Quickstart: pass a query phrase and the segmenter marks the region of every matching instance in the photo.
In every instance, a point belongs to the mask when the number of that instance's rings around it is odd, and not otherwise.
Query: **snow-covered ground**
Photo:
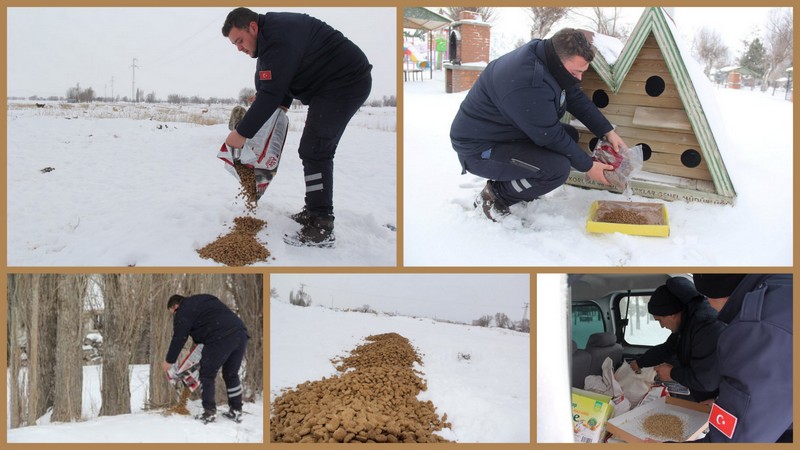
[[[440,415],[446,413],[453,431],[444,430],[440,434],[449,439],[459,442],[530,442],[530,335],[505,329],[476,327],[438,322],[429,319],[335,311],[315,306],[304,308],[283,303],[273,299],[270,304],[270,398],[274,399],[284,388],[292,388],[303,382],[337,374],[331,359],[346,354],[362,343],[364,338],[374,334],[395,332],[409,339],[423,359],[422,376],[427,382],[428,389],[420,394],[420,400],[431,400]],[[458,360],[459,353],[471,355],[469,360]]]
[[[9,443],[187,443],[236,443],[243,442],[256,443],[263,442],[263,402],[245,403],[242,410],[246,412],[243,422],[238,424],[221,417],[216,423],[206,425],[190,416],[171,415],[166,417],[159,411],[144,411],[144,404],[149,386],[149,366],[145,365],[131,366],[131,414],[98,417],[101,406],[100,381],[102,366],[84,366],[83,383],[82,421],[69,423],[50,423],[50,412],[38,420],[36,426],[9,429],[7,439]],[[193,415],[203,411],[199,400],[189,402],[188,408]],[[224,405],[217,405],[222,410],[226,409]]]
[[[215,156],[229,131],[227,125],[230,106],[182,105],[62,105],[48,102],[44,108],[37,108],[31,103],[9,102],[7,125],[7,218],[8,266],[212,266],[218,263],[200,258],[195,251],[228,232],[234,218],[245,214],[244,203],[236,199],[240,185]],[[396,265],[396,109],[365,107],[354,117],[339,144],[335,160],[334,189],[336,249],[299,248],[286,245],[281,238],[300,229],[288,216],[302,209],[305,190],[302,168],[297,149],[305,118],[305,109],[293,109],[289,111],[290,129],[278,174],[261,200],[255,216],[268,222],[258,236],[272,254],[270,261],[259,265],[328,266],[368,265],[391,266]]]
[[[738,195],[734,207],[682,202],[667,202],[671,233],[667,239],[617,234],[591,234],[584,229],[591,202],[598,200],[621,200],[626,197],[607,192],[563,186],[534,202],[512,208],[513,216],[494,224],[471,206],[486,180],[470,174],[463,175],[449,138],[450,124],[467,92],[446,95],[442,72],[434,72],[434,79],[404,83],[404,264],[408,266],[432,265],[509,266],[791,266],[793,242],[793,132],[793,103],[784,100],[782,94],[771,95],[749,90],[710,89],[706,94],[715,96],[727,131],[726,141],[734,145],[720,151]],[[632,200],[650,202],[655,200],[634,196]]]

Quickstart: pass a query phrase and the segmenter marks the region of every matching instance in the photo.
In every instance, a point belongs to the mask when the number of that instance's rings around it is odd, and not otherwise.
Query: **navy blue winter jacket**
[[[651,367],[677,358],[679,365],[675,365],[670,374],[671,378],[694,391],[712,392],[719,388],[719,375],[717,355],[717,345],[719,336],[725,328],[725,324],[717,320],[718,314],[703,297],[689,300],[683,313],[680,329],[669,336],[666,342],[650,349],[636,360],[639,367]]]
[[[258,16],[257,69],[255,75],[256,99],[237,127],[237,132],[246,138],[252,138],[279,106],[289,106],[294,97],[307,104],[313,96],[321,92],[348,86],[369,77],[372,67],[363,51],[341,33],[322,21],[305,14],[276,12]]]
[[[719,337],[718,350],[721,378],[720,391],[716,404],[737,418],[737,423],[731,440],[713,426],[715,417],[708,418],[712,425],[704,441],[711,442],[775,442],[793,423],[792,313],[793,287],[792,275],[779,275],[760,274],[746,276],[737,287],[719,314],[719,320],[728,324]]]
[[[474,156],[492,147],[494,143],[528,139],[537,145],[562,154],[568,158],[572,166],[579,171],[586,172],[593,166],[589,155],[569,137],[559,122],[567,110],[597,136],[601,136],[612,130],[612,126],[580,88],[579,83],[564,92],[547,68],[543,41],[537,39],[491,62],[481,74],[462,103],[451,127],[450,134],[452,145],[462,158]]]
[[[215,296],[206,294],[200,294],[184,298],[174,315],[173,322],[173,337],[165,361],[169,363],[175,362],[188,337],[191,336],[195,343],[211,343],[241,330],[247,331],[243,321],[230,309]]]

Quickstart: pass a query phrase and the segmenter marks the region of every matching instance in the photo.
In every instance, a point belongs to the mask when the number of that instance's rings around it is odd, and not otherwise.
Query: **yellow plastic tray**
[[[588,232],[597,233],[612,233],[617,232],[630,235],[650,236],[663,237],[669,236],[670,232],[668,216],[666,208],[663,204],[657,203],[627,202],[609,201],[600,200],[592,203],[587,221],[586,228]],[[663,225],[645,225],[625,224],[601,222],[594,221],[596,212],[601,205],[616,205],[640,205],[646,208],[657,208],[661,211]]]

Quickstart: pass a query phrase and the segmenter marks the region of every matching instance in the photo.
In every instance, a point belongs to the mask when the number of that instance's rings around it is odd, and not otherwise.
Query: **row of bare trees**
[[[177,293],[186,296],[203,293],[215,295],[240,315],[251,335],[245,358],[243,384],[245,401],[253,401],[263,390],[263,328],[262,275],[254,274],[10,274],[8,278],[8,366],[10,370],[10,423],[12,428],[30,425],[52,408],[52,421],[72,421],[81,419],[83,375],[82,341],[88,330],[86,317],[92,309],[102,311],[103,356],[100,416],[131,413],[130,364],[150,364],[149,390],[145,407],[162,408],[176,405],[177,399],[161,368],[172,334],[172,317],[166,309],[166,302],[170,295]],[[218,382],[218,400],[225,401],[224,383]]]

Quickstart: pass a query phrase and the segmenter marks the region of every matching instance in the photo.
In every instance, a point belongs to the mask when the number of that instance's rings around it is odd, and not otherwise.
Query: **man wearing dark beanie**
[[[710,306],[687,278],[681,277],[674,277],[667,280],[666,284],[656,289],[648,303],[648,312],[664,327],[673,332],[664,343],[652,348],[631,362],[631,368],[638,372],[641,367],[655,367],[660,379],[666,381],[673,380],[689,388],[694,401],[702,401],[716,396],[720,380],[717,368],[716,345],[718,337],[724,328],[723,324],[717,320],[717,312]]]
[[[709,303],[719,311],[718,320],[728,325],[719,337],[717,354],[721,379],[719,393],[709,417],[709,433],[700,441],[711,442],[792,442],[793,408],[793,330],[792,325],[793,276],[789,274],[692,274],[698,290],[709,297]]]
[[[564,184],[572,167],[599,183],[608,184],[603,170],[613,170],[612,166],[593,160],[578,143],[579,134],[576,128],[559,121],[568,112],[580,121],[593,136],[603,136],[616,149],[627,146],[597,107],[580,88],[579,83],[594,57],[592,45],[593,33],[566,27],[548,39],[535,39],[489,63],[468,93],[453,121],[450,131],[451,142],[461,164],[463,173],[467,172],[489,180],[473,205],[481,209],[488,218],[495,221],[508,214],[510,205],[534,200]]]

